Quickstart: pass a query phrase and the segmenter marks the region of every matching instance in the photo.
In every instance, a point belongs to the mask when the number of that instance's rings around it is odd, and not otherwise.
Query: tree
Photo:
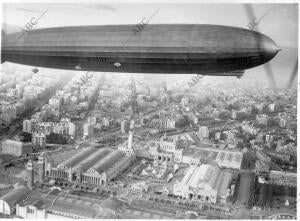
[[[20,139],[21,138],[20,140],[23,142],[31,142],[32,136],[31,134],[26,132],[22,132],[20,135]]]

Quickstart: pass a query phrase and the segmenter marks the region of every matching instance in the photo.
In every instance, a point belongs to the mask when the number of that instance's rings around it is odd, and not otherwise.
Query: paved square
[[[84,202],[84,205],[89,206],[90,206],[94,203],[90,202]]]
[[[133,211],[129,209],[125,209],[125,213],[130,214],[132,214]]]
[[[74,201],[74,199],[70,198],[66,199],[65,201],[70,203]]]
[[[152,215],[150,213],[144,212],[142,215],[147,218],[148,218]]]
[[[84,202],[81,200],[76,200],[76,203],[80,204]]]
[[[134,211],[133,214],[134,215],[138,216],[141,215],[141,211]]]
[[[158,219],[162,216],[155,214],[151,217],[154,219]]]

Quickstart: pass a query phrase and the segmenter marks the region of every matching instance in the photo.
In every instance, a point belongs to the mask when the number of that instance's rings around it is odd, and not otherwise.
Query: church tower
[[[131,130],[129,131],[128,142],[128,147],[127,147],[129,150],[132,149],[133,141],[133,131]]]
[[[29,160],[26,166],[27,176],[27,187],[31,190],[33,189],[34,183],[34,175],[33,162],[30,160]]]
[[[43,152],[39,157],[38,159],[37,168],[37,181],[41,183],[42,183],[45,177],[45,157]]]

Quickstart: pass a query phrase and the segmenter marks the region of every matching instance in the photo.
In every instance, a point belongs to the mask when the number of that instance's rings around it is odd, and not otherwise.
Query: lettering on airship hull
[[[113,59],[105,57],[87,57],[87,60],[90,62],[95,62],[106,63],[110,63],[114,62]]]

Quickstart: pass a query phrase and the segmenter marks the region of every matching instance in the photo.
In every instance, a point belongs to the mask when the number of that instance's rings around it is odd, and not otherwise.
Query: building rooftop
[[[69,195],[64,192],[56,191],[51,191],[45,192],[37,190],[31,194],[26,201],[20,204],[21,206],[30,205],[35,206],[39,209],[45,209],[51,213],[59,212],[86,218],[96,218],[99,212],[99,207],[102,201],[100,200],[77,196],[73,195]]]
[[[13,140],[6,140],[2,143],[8,144],[17,145],[22,145],[23,143],[24,142]]]
[[[192,156],[195,158],[199,158],[209,160],[215,160],[218,154],[217,152],[208,149],[192,148],[191,148],[184,149],[183,154],[183,155]]]
[[[96,205],[92,203],[85,200],[75,200],[71,198],[63,197],[58,197],[58,199],[52,204],[47,208],[47,210],[65,213],[82,217],[89,218],[94,218],[97,216],[98,212],[99,205]]]
[[[228,150],[213,148],[205,148],[195,147],[191,146],[193,147],[188,148],[183,151],[183,155],[189,156],[193,156],[195,158],[199,158],[207,161],[208,160],[214,160],[220,163],[228,163],[241,164],[243,159],[243,153],[239,151],[232,150]]]
[[[181,184],[186,185],[191,188],[212,189],[217,191],[218,195],[222,195],[220,196],[226,195],[228,186],[231,180],[232,176],[230,172],[221,170],[216,166],[205,164],[203,164],[199,166],[190,166],[186,172],[181,182]]]
[[[1,198],[1,197],[5,195],[11,191],[12,189],[13,188],[9,188],[5,189],[1,189],[0,192],[0,200]]]
[[[81,169],[79,170],[85,171],[95,164],[95,163],[100,161],[101,160],[111,152],[108,148],[105,148],[101,149],[95,150],[95,152],[90,155],[82,160],[82,161],[75,166],[75,167]]]
[[[51,166],[56,166],[69,159],[73,156],[80,152],[80,149],[67,149],[69,150],[64,150],[57,152],[51,153],[46,155],[47,157],[47,161],[51,163],[53,165]]]
[[[30,190],[26,187],[22,186],[11,190],[7,193],[6,194],[1,196],[0,199],[0,200],[4,201],[12,207],[14,207],[18,200],[23,196],[30,192]]]
[[[114,165],[116,161],[120,160],[124,155],[123,155],[121,151],[117,150],[111,152],[102,159],[95,164],[95,165],[90,168],[90,170],[97,171],[99,174],[105,171]]]

